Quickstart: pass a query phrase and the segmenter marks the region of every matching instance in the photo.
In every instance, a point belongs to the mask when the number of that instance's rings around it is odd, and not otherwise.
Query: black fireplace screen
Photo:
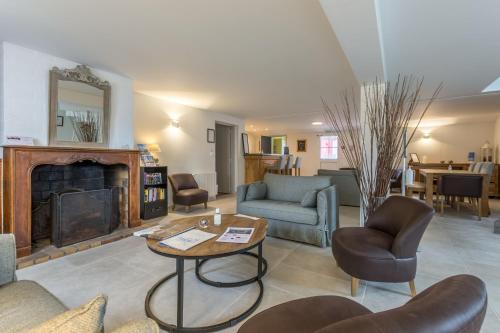
[[[51,227],[52,241],[56,247],[60,247],[76,243],[108,234],[118,227],[120,222],[118,205],[119,203],[119,187],[110,187],[112,188],[98,190],[86,191],[75,189],[71,189],[56,193],[52,193],[50,198],[51,208]]]

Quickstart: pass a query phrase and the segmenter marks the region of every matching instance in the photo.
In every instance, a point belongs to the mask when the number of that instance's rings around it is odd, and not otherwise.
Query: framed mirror
[[[107,147],[109,138],[110,108],[110,98],[111,88],[109,82],[100,79],[91,73],[90,69],[82,64],[73,69],[61,69],[54,67],[50,72],[50,108],[49,139],[50,145],[65,146],[72,145],[92,147]]]

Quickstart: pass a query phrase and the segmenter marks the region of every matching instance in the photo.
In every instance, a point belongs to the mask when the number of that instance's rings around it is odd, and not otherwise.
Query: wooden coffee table
[[[217,236],[186,251],[177,250],[166,246],[160,246],[157,240],[147,240],[147,247],[156,254],[176,259],[176,272],[168,275],[160,280],[148,291],[145,302],[146,315],[157,322],[160,327],[170,332],[211,332],[221,330],[233,326],[249,316],[259,305],[263,297],[264,287],[261,279],[267,271],[267,263],[263,256],[262,246],[267,230],[267,221],[263,219],[256,220],[226,214],[222,216],[222,224],[218,226],[213,226],[213,216],[199,216],[180,219],[172,222],[176,225],[183,225],[187,228],[195,226],[204,231],[220,235],[229,227],[251,227],[255,229],[249,243],[243,244],[216,242]],[[220,288],[238,287],[256,282],[260,289],[258,298],[248,309],[239,315],[224,322],[202,327],[183,327],[184,276],[184,263],[186,259],[195,261],[195,274],[200,281],[209,285]],[[200,267],[210,259],[230,256],[238,254],[246,255],[257,258],[257,275],[246,280],[234,282],[219,282],[210,280],[200,274]],[[160,286],[177,275],[177,324],[175,325],[164,322],[154,315],[150,307],[151,298]],[[203,229],[198,226],[199,221],[204,218],[209,220],[209,226]],[[258,255],[248,251],[256,247],[258,248]]]

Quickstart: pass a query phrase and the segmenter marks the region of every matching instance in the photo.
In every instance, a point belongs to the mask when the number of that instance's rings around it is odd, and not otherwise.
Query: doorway
[[[234,192],[235,148],[235,140],[236,130],[234,125],[232,125],[221,123],[215,123],[215,158],[216,162],[217,188],[218,194],[228,194]]]

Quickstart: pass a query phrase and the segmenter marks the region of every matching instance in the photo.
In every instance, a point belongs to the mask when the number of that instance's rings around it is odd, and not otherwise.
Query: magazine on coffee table
[[[159,242],[160,245],[169,247],[183,251],[185,251],[210,239],[218,235],[206,232],[196,229],[192,229],[185,232],[176,235]]]
[[[255,229],[254,228],[238,227],[228,227],[224,233],[224,234],[220,236],[217,240],[217,242],[236,243],[248,243],[250,240],[253,233]]]

